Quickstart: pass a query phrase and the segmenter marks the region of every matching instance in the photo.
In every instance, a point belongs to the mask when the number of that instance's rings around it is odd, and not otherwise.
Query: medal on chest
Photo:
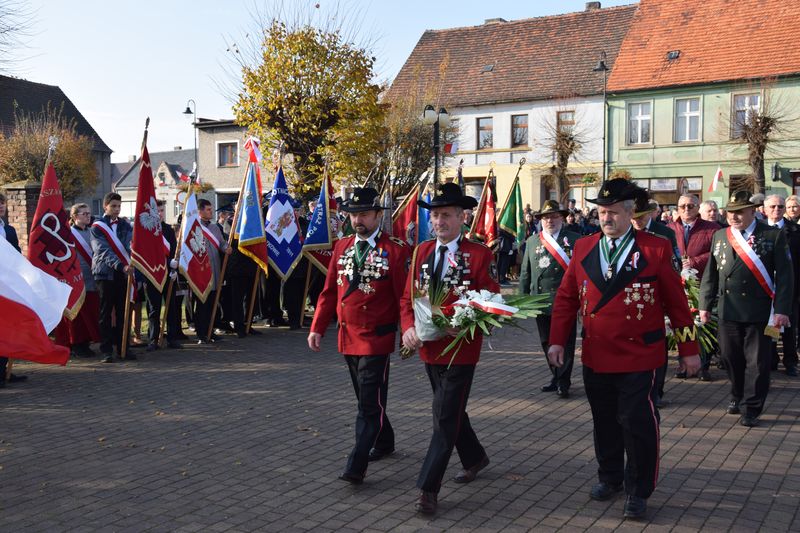
[[[338,260],[337,269],[337,285],[342,286],[345,280],[352,282],[357,272],[359,277],[358,289],[368,295],[376,292],[372,282],[387,275],[389,270],[389,264],[388,251],[382,248],[370,248],[361,258],[355,245],[349,248]]]

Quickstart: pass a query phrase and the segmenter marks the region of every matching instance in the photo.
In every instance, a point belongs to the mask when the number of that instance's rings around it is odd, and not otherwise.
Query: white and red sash
[[[542,244],[545,248],[561,266],[566,271],[570,262],[570,258],[559,244],[550,234],[545,231],[541,231],[540,235]]]
[[[170,246],[169,242],[166,238],[162,232],[162,240],[165,252],[165,255],[169,257],[170,251]]]
[[[759,257],[743,237],[739,230],[728,226],[726,234],[728,241],[736,253],[743,261],[747,267],[770,298],[774,300],[775,292],[774,283],[765,266]]]
[[[201,221],[200,225],[202,232],[203,230],[204,235],[210,242],[214,248],[218,251],[220,250],[220,243],[216,236],[212,233],[208,227],[206,227]]]
[[[91,265],[93,252],[90,245],[86,241],[83,236],[82,233],[73,226],[72,225],[71,230],[72,234],[77,245],[77,249],[79,253],[88,264]]]
[[[119,239],[116,234],[106,223],[101,220],[96,220],[92,226],[98,228],[104,233],[111,248],[122,263],[126,266],[130,266],[130,257],[121,241]]]

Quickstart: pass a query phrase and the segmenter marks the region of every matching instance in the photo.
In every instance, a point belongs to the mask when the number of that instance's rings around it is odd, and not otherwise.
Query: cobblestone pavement
[[[622,521],[622,499],[604,503],[590,501],[587,493],[595,478],[591,420],[577,364],[571,398],[565,401],[538,391],[550,376],[534,333],[504,329],[485,348],[469,401],[470,418],[493,463],[469,485],[443,484],[438,515],[431,520],[414,514],[415,482],[431,433],[430,388],[419,359],[392,362],[388,411],[397,435],[397,454],[371,465],[365,484],[354,488],[337,479],[352,443],[355,401],[344,361],[335,351],[335,333],[330,331],[319,354],[307,351],[304,332],[262,328],[263,336],[239,340],[231,336],[209,349],[198,347],[140,355],[140,361],[107,365],[81,360],[64,368],[18,364],[15,371],[29,375],[28,383],[11,385],[0,392],[0,531],[285,531],[368,530],[376,531],[449,530],[509,531],[638,530],[676,531],[705,530],[799,530],[800,463],[799,382],[776,373],[761,427],[748,430],[737,424],[737,417],[725,415],[727,383],[718,369],[713,383],[671,379],[666,386],[670,406],[662,411],[662,461],[659,487],[649,501],[648,522]],[[447,478],[458,472],[455,453]]]

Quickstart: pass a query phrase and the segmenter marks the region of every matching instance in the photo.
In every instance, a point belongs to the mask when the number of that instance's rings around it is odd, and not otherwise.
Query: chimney
[[[597,1],[589,1],[591,2],[586,2],[585,7],[585,11],[590,11],[599,10],[601,7],[601,2]]]
[[[182,146],[174,146],[173,150],[175,151],[179,151],[182,150]]]
[[[495,17],[497,18],[493,18],[485,19],[484,25],[497,24],[506,23],[507,21],[506,19],[499,17]]]
[[[137,160],[138,156],[136,155],[130,155],[128,161],[131,162],[135,162]]]

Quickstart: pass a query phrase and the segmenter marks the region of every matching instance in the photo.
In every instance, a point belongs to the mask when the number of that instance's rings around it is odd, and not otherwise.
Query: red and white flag
[[[470,238],[481,240],[486,246],[491,247],[497,240],[499,236],[498,227],[496,217],[496,205],[494,199],[494,194],[490,177],[487,177],[477,209],[474,217],[469,236]]]
[[[211,291],[213,280],[213,272],[209,254],[210,250],[206,243],[205,234],[199,217],[196,196],[191,191],[186,201],[180,236],[180,247],[179,270],[186,279],[193,292],[204,303]]]
[[[458,151],[459,147],[459,143],[458,142],[454,142],[452,143],[446,143],[444,147],[444,149],[445,153],[450,154],[456,154]]]
[[[4,257],[0,264],[0,307],[4,316],[14,318],[0,320],[0,354],[11,358],[27,360],[40,363],[65,365],[70,355],[69,348],[55,345],[47,335],[60,323],[72,292],[71,287],[33,265],[10,245],[5,239],[0,239],[0,257]]]
[[[63,199],[52,162],[48,163],[42,182],[41,192],[29,235],[28,260],[35,266],[71,287],[70,297],[64,312],[65,317],[71,320],[76,317],[84,301],[85,295],[85,287],[76,243],[68,222],[68,216],[63,207]]]
[[[133,233],[131,245],[131,264],[145,276],[159,291],[163,290],[168,274],[163,234],[161,230],[161,220],[155,196],[155,191],[149,154],[145,144],[142,151],[135,215],[133,222]]]
[[[181,172],[178,172],[178,177],[180,181],[185,183],[189,183],[191,180],[190,176],[187,175]]]
[[[723,175],[720,165],[718,168],[712,180],[707,192],[713,192],[717,190],[718,183],[723,181]]]

